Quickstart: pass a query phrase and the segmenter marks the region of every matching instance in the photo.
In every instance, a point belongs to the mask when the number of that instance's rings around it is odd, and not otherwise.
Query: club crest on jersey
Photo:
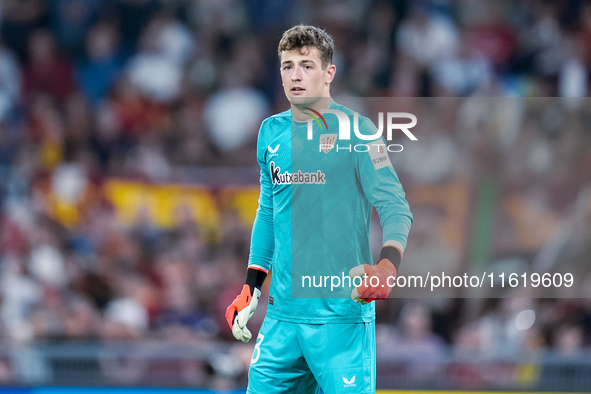
[[[296,173],[291,173],[287,171],[281,174],[281,170],[279,166],[276,166],[274,162],[270,162],[270,171],[273,184],[281,185],[286,184],[325,184],[325,174],[319,170],[314,173],[304,173],[300,170]]]
[[[332,133],[334,134],[321,134],[320,137],[320,150],[326,154],[328,154],[333,148],[337,139],[338,134],[336,133]]]

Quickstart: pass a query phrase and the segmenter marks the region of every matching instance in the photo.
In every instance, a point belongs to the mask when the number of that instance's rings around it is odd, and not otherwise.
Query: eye
[[[286,70],[291,69],[291,65],[286,65],[281,69]]]

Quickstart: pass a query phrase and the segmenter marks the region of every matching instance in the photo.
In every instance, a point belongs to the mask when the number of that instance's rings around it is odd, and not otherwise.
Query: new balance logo
[[[315,173],[303,173],[301,170],[296,173],[290,173],[286,171],[282,174],[280,167],[276,166],[274,162],[270,162],[270,171],[272,179],[272,183],[280,185],[283,184],[325,184],[325,174],[319,170]]]
[[[356,386],[355,381],[356,376],[354,376],[349,380],[348,380],[344,377],[342,377],[343,382],[345,383],[344,386],[345,387],[352,387]]]

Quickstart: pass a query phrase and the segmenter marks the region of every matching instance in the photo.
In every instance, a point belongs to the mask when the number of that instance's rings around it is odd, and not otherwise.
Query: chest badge
[[[320,137],[320,150],[326,154],[328,154],[334,147],[337,139],[338,133],[333,133],[335,134],[321,134]]]

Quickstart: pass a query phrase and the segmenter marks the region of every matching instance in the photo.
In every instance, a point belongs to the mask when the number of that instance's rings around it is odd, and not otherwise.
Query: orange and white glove
[[[260,288],[266,277],[267,273],[250,267],[247,271],[247,276],[246,283],[243,287],[241,292],[227,309],[225,316],[235,338],[244,342],[248,342],[251,339],[252,335],[246,325],[253,315],[257,307],[261,292]]]
[[[254,288],[252,292],[250,286],[245,284],[243,287],[242,291],[229,307],[226,309],[226,319],[230,327],[235,338],[244,342],[248,342],[252,336],[246,325],[256,310],[261,293],[260,289]]]
[[[400,251],[396,247],[383,246],[379,262],[375,265],[365,264],[354,267],[350,270],[349,275],[351,278],[362,277],[361,284],[352,290],[351,297],[354,301],[364,305],[373,301],[387,299],[392,290],[393,280],[397,274],[397,268],[402,258]]]

